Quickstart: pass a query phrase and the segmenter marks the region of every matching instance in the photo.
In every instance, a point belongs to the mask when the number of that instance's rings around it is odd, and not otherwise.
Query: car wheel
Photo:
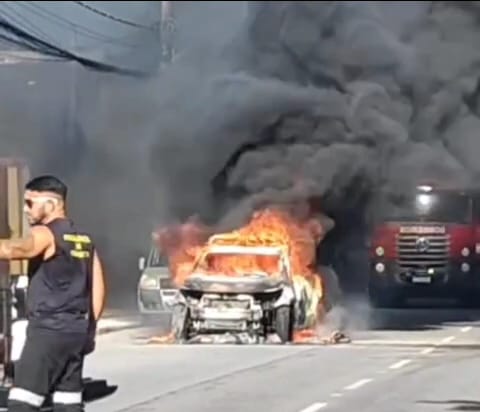
[[[190,310],[186,306],[182,305],[176,305],[173,310],[171,321],[172,331],[176,341],[180,343],[186,342],[190,337],[189,328],[190,330]]]
[[[282,343],[290,342],[293,340],[294,320],[294,311],[293,306],[284,306],[278,307],[275,311],[275,330]]]

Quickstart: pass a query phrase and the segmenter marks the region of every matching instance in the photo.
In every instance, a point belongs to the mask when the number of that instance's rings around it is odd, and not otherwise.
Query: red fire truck
[[[409,196],[379,207],[373,228],[370,245],[370,263],[368,281],[368,292],[371,303],[378,307],[394,307],[401,306],[407,298],[422,297],[453,297],[470,306],[480,303],[480,278],[479,263],[480,255],[479,196],[477,191],[435,187],[431,185],[418,186]]]

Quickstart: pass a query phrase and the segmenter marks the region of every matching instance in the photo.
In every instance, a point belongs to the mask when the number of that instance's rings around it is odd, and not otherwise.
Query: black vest
[[[68,333],[87,333],[90,325],[89,317],[91,305],[91,288],[93,264],[94,245],[89,235],[76,229],[71,221],[67,219],[58,219],[46,225],[52,231],[55,241],[55,254],[45,261],[42,256],[29,260],[29,286],[27,294],[27,315],[29,322],[29,327],[45,329]]]

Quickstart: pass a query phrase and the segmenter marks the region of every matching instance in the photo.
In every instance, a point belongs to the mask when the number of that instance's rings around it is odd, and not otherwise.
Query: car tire
[[[294,327],[294,309],[292,305],[287,306],[281,306],[275,309],[275,331],[277,335],[282,343],[287,343],[293,341]]]
[[[171,321],[171,329],[173,333],[176,343],[184,343],[188,341],[190,337],[190,331],[189,333],[190,325],[190,309],[182,305],[176,305],[173,310]]]

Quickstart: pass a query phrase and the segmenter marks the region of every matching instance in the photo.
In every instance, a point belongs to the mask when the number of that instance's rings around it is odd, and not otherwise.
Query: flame
[[[232,232],[215,235],[205,226],[196,219],[192,219],[180,226],[169,227],[158,231],[155,236],[158,246],[168,258],[171,272],[176,286],[181,286],[185,280],[192,272],[196,259],[212,245],[259,246],[271,246],[284,247],[289,256],[295,283],[309,289],[312,297],[306,314],[311,318],[310,323],[313,329],[317,321],[324,316],[320,304],[323,291],[321,277],[315,270],[316,250],[318,244],[324,235],[324,230],[320,222],[305,215],[300,218],[294,217],[294,213],[290,213],[282,210],[268,208],[254,213],[246,225]],[[232,276],[240,276],[245,273],[261,272],[273,275],[278,273],[278,259],[270,256],[242,255],[215,255],[209,257],[206,267],[201,267],[203,273],[219,273]],[[303,340],[303,335],[298,335],[297,340]]]
[[[196,259],[200,254],[212,232],[196,218],[192,217],[185,224],[171,226],[161,229],[154,233],[153,237],[156,242],[157,246],[168,258],[170,272],[172,273],[174,283],[178,286],[181,286],[186,277],[191,273]]]

